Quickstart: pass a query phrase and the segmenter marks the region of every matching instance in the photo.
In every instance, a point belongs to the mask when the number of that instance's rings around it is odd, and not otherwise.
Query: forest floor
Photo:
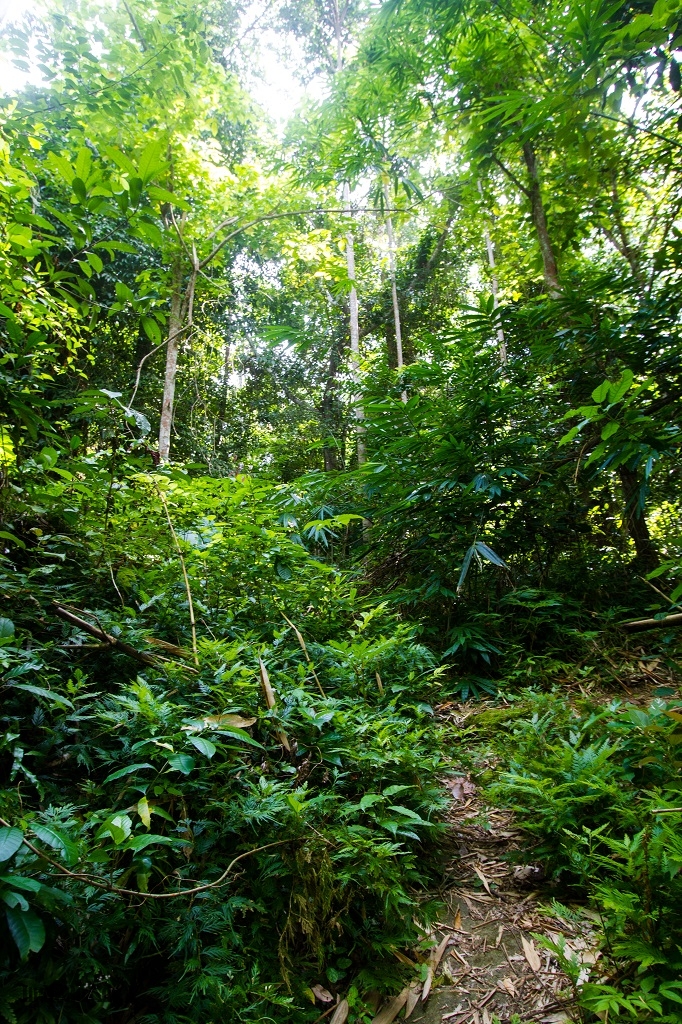
[[[406,1004],[409,1017],[416,1024],[491,1024],[491,1020],[560,1024],[578,1017],[574,986],[550,951],[542,946],[542,936],[554,943],[565,937],[564,953],[580,967],[578,985],[588,980],[599,957],[598,915],[585,906],[570,904],[570,921],[561,917],[555,899],[565,904],[565,896],[544,879],[542,868],[528,860],[527,838],[515,826],[512,812],[486,804],[473,776],[464,774],[444,781],[451,794],[443,875],[440,888],[429,895],[440,900],[448,909],[432,933],[433,950],[428,981],[412,992]],[[654,696],[656,686],[676,684],[671,674],[659,668],[655,674],[641,660],[628,672],[613,676],[620,689],[599,694],[604,705],[616,696],[633,705],[647,706]],[[458,730],[474,711],[471,704],[443,706],[439,713]],[[394,1018],[385,1006],[375,1019],[376,1024],[389,1024]],[[480,763],[480,771],[495,767],[493,754]],[[476,712],[500,706],[492,702],[484,702]]]
[[[552,894],[544,885],[541,870],[535,866],[515,863],[524,839],[514,827],[512,813],[482,804],[475,784],[465,776],[450,782],[453,800],[449,814],[448,858],[440,891],[436,894],[449,909],[432,937],[441,955],[428,1001],[419,1000],[411,1016],[419,1024],[489,1024],[494,1017],[507,1022],[514,1017],[543,1024],[555,1024],[570,1019],[573,1002],[572,985],[550,953],[539,945],[536,936],[543,935],[555,942],[561,934],[588,971],[596,956],[591,922],[582,907],[580,929],[551,910]]]

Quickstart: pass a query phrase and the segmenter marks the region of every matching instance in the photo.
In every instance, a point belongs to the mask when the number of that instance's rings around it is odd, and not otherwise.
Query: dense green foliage
[[[424,894],[436,874],[444,799],[437,778],[471,754],[444,735],[436,713],[440,701],[520,693],[515,731],[492,740],[503,766],[495,798],[512,803],[561,894],[600,906],[607,975],[580,990],[584,1014],[679,1020],[679,817],[678,701],[674,689],[649,707],[567,701],[559,687],[599,675],[626,642],[620,624],[682,610],[680,489],[682,240],[680,159],[682,9],[678,0],[615,2],[389,0],[381,6],[296,1],[260,6],[190,0],[49,0],[5,26],[4,48],[28,83],[0,100],[0,666],[2,670],[0,1012],[9,1023],[315,1021],[315,984],[347,996],[351,1021],[370,1020],[368,993],[393,990],[410,972],[397,953],[422,941],[436,911]],[[272,60],[260,32],[324,98],[303,100],[281,133],[254,98],[254,68]],[[675,622],[646,643],[676,679]]]
[[[670,1021],[679,1020],[682,997],[679,967],[682,850],[679,831],[680,755],[680,702],[655,698],[647,709],[616,700],[603,707],[587,701],[579,711],[567,707],[559,694],[527,696],[523,722],[516,721],[500,747],[512,761],[493,788],[493,794],[514,806],[518,819],[534,839],[530,855],[539,858],[562,883],[564,898],[588,893],[605,932],[601,953],[607,964],[605,974],[617,984],[585,984],[579,959],[562,944],[547,943],[578,987],[580,1001],[587,1010]]]

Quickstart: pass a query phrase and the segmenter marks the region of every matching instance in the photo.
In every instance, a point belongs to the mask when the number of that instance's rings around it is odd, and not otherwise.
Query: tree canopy
[[[0,96],[0,856],[0,1017],[12,1024],[207,1024],[214,1021],[383,1022],[379,1002],[420,983],[426,999],[436,968],[427,940],[444,907],[432,895],[443,859],[448,772],[478,772],[493,798],[514,808],[559,896],[599,909],[600,967],[588,985],[560,947],[547,947],[569,979],[583,1020],[680,1021],[679,624],[682,619],[681,461],[682,413],[682,5],[679,0],[277,0],[263,5],[214,0],[44,0],[4,19],[2,51],[24,84]],[[257,100],[259,75],[275,64],[300,81],[303,99],[282,127]],[[518,732],[482,738],[466,716],[514,708]],[[631,672],[650,689],[632,696]]]

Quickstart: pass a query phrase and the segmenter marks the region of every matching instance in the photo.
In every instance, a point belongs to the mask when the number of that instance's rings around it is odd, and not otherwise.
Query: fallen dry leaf
[[[406,1003],[409,992],[409,988],[405,988],[402,992],[387,1003],[373,1019],[372,1024],[392,1024],[392,1023],[402,1008]]]
[[[462,1005],[463,1004],[459,1003],[455,1010],[443,1015],[441,1019],[443,1022],[451,1019],[463,1013]]]
[[[321,984],[316,984],[310,987],[316,999],[325,1004],[333,1003],[334,999],[333,995],[325,988]]]
[[[516,995],[516,991],[515,987],[511,978],[504,978],[499,984],[500,989],[505,991],[512,997]]]
[[[405,1019],[409,1018],[413,1012],[419,1001],[420,991],[420,985],[417,984],[410,987],[405,1005]]]
[[[541,968],[541,961],[532,940],[528,940],[525,936],[522,936],[522,945],[525,957],[532,970],[537,973]]]
[[[453,925],[454,929],[459,930],[461,929],[462,922],[461,913],[460,907],[458,905],[454,918]]]
[[[473,869],[480,879],[489,895],[493,896],[492,895],[489,885],[488,879],[486,877],[477,865],[472,865]]]
[[[464,777],[459,777],[452,780],[448,783],[453,799],[458,802],[462,800],[466,797],[475,794],[476,788],[474,784]]]
[[[204,727],[219,729],[225,727],[248,729],[256,722],[256,717],[245,717],[238,714],[226,713],[212,716],[207,716],[202,719]]]
[[[451,936],[445,936],[432,953],[430,960],[435,972],[450,941],[452,941]]]
[[[345,1024],[349,1013],[349,1005],[348,1000],[344,998],[338,1005],[333,1015],[332,1015],[330,1024]]]

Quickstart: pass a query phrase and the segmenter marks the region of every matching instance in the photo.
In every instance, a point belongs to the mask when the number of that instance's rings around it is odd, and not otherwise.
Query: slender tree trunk
[[[391,285],[397,364],[398,371],[402,369],[404,364],[403,360],[402,337],[396,278],[395,243],[391,214],[387,212],[385,219],[389,246],[389,272]],[[383,193],[387,211],[390,206],[390,197],[388,183],[384,178],[383,185]]]
[[[346,236],[346,258],[348,279],[352,282],[349,297],[349,316],[351,359],[351,375],[355,388],[359,390],[360,377],[359,368],[360,359],[359,340],[359,313],[357,292],[354,284],[356,277],[355,268],[353,231],[349,230]],[[366,457],[363,437],[364,431],[364,409],[357,399],[357,393],[354,397],[354,414],[356,421],[356,444],[358,464],[362,464]],[[343,183],[343,201],[349,216],[351,215],[350,200],[350,188],[348,182]]]
[[[164,386],[159,434],[159,456],[162,463],[168,462],[170,454],[170,446],[178,356],[182,329],[182,268],[182,257],[179,252],[174,256],[172,268],[172,285],[170,314],[168,324],[168,337]]]
[[[395,240],[391,215],[388,211],[390,207],[390,196],[388,182],[384,175],[383,184],[383,190],[386,212],[385,220],[389,246],[389,271],[391,286],[395,339],[396,359],[398,372],[402,371],[404,365],[400,314],[397,289],[396,275]],[[402,402],[407,402],[407,395],[404,390],[401,395]]]
[[[628,532],[634,544],[636,552],[636,560],[639,564],[643,573],[648,573],[660,565],[658,553],[649,532],[647,523],[639,504],[639,496],[642,484],[639,474],[625,465],[621,465],[618,470],[625,504],[625,520]]]
[[[337,375],[340,364],[340,357],[339,348],[336,342],[332,342],[324,391],[320,411],[323,428],[329,437],[334,436],[336,425],[336,383]],[[324,466],[326,472],[338,471],[339,467],[339,451],[336,446],[326,445],[323,450]]]
[[[486,247],[489,266],[492,277],[492,289],[494,310],[497,310],[499,304],[498,299],[498,290],[499,288],[493,244],[487,222],[484,221],[484,236]],[[500,325],[497,329],[498,348],[501,364],[506,365],[508,361],[508,357],[504,332]],[[483,191],[480,179],[478,182],[478,191],[483,199]]]
[[[546,289],[550,296],[554,298],[560,294],[557,265],[552,244],[550,239],[542,196],[535,152],[531,144],[527,141],[523,146],[523,153],[528,173],[529,185],[527,192],[531,205],[531,212],[539,243],[543,262],[544,278]]]

